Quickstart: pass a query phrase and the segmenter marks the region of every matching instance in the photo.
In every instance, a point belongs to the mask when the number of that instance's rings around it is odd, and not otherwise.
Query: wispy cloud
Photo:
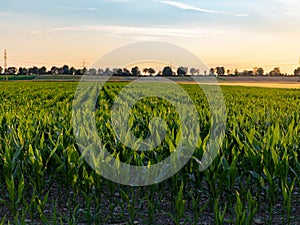
[[[175,27],[168,26],[148,27],[126,26],[102,25],[83,25],[85,26],[80,26],[60,27],[54,28],[47,30],[25,31],[26,33],[35,34],[45,33],[62,32],[99,32],[104,34],[122,37],[127,36],[133,37],[137,39],[153,37],[179,37],[186,38],[207,37],[225,35],[227,34],[227,32],[211,28],[199,28],[195,29],[194,27],[189,28]]]
[[[0,17],[4,17],[13,16],[13,14],[11,13],[4,12],[0,12]]]
[[[278,0],[276,1],[281,2],[287,4],[291,4],[298,3],[299,5],[300,1],[300,0]]]
[[[77,10],[92,11],[100,11],[100,9],[91,7],[78,7],[64,6],[59,7],[62,9],[73,10]]]
[[[218,14],[221,13],[213,10],[210,10],[202,8],[192,6],[185,3],[178,2],[174,1],[162,0],[156,0],[154,1],[170,5],[180,9],[189,10],[197,11],[202,12],[216,14]]]
[[[36,34],[47,33],[47,32],[40,30],[26,30],[22,29],[20,32],[28,34],[32,34],[32,35]]]
[[[213,10],[202,8],[190,5],[182,2],[166,0],[153,0],[153,1],[169,5],[175,7],[179,9],[186,10],[196,11],[205,13],[214,14],[224,15],[233,16],[239,16],[237,17],[245,16],[249,16],[249,14],[247,13],[236,14],[232,13],[225,12]]]
[[[102,1],[109,2],[129,2],[129,0],[104,0]]]

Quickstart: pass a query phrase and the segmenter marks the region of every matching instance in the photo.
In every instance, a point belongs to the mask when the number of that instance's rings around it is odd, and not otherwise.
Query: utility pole
[[[7,68],[7,52],[5,48],[4,55],[4,74],[6,74],[6,80],[8,80],[8,78],[7,71],[8,73]]]
[[[83,67],[84,69],[86,67],[86,63],[84,59],[82,63]]]
[[[299,59],[299,67],[298,68],[300,68],[300,56]],[[300,79],[298,79],[298,82],[300,82]],[[298,70],[299,69],[297,69],[297,70]],[[295,73],[295,75],[296,75],[296,74]]]

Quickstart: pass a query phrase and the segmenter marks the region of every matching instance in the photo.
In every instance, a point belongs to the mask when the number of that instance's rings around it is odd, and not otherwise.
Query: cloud
[[[104,0],[102,1],[109,2],[129,2],[129,0]]]
[[[175,1],[163,0],[152,0],[154,1],[165,4],[176,7],[176,8],[184,10],[188,10],[195,11],[212,14],[226,15],[231,16],[239,16],[237,17],[245,16],[249,16],[249,14],[248,13],[236,14],[224,12],[207,9],[193,6],[185,3]]]
[[[0,17],[6,17],[13,16],[13,14],[5,12],[0,12]]]
[[[286,3],[284,4],[289,4],[300,3],[300,0],[276,0],[279,2]]]
[[[59,7],[62,9],[73,10],[77,10],[92,11],[101,11],[97,8],[95,8],[89,7],[91,8],[87,7],[78,7],[64,6]]]
[[[33,31],[25,31],[26,33],[33,34],[61,32],[100,32],[104,34],[113,36],[122,37],[133,37],[137,39],[143,39],[159,37],[175,37],[190,38],[209,37],[213,36],[226,35],[227,32],[210,28],[195,29],[194,27],[189,28],[177,27],[166,26],[150,27],[126,26],[102,25],[83,25],[85,26],[80,26],[58,27],[43,31],[39,30]]]
[[[30,30],[32,31],[24,30],[20,31],[28,34],[33,34],[31,35],[43,33],[43,31],[41,30]]]
[[[170,5],[180,9],[189,10],[204,12],[207,13],[218,14],[220,13],[213,10],[210,10],[196,7],[183,3],[174,1],[160,0],[155,0],[158,2]]]

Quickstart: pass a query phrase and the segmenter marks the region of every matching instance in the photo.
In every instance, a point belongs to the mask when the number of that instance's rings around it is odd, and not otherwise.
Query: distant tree
[[[172,68],[168,66],[164,67],[164,68],[162,72],[162,75],[165,76],[172,76],[173,74]]]
[[[19,67],[18,71],[18,75],[23,75],[23,68],[21,67]]]
[[[146,68],[145,68],[144,67],[143,72],[146,76],[148,74],[148,70],[150,69]]]
[[[33,75],[38,75],[39,74],[39,70],[38,67],[35,66],[28,69],[28,74]]]
[[[60,70],[62,74],[66,75],[70,74],[69,66],[68,65],[64,65]]]
[[[298,67],[298,68],[294,70],[294,75],[296,76],[300,76],[300,67]]]
[[[112,75],[112,71],[108,68],[106,68],[104,72],[104,75],[107,76],[111,76]]]
[[[239,75],[239,72],[236,68],[234,71],[234,75],[237,76]]]
[[[117,69],[116,75],[118,76],[122,76],[123,70],[119,68],[120,69]]]
[[[85,67],[81,69],[81,74],[83,75],[87,73],[88,69]]]
[[[155,74],[156,71],[152,68],[150,68],[149,67],[148,72],[150,75],[151,77],[154,73]]]
[[[103,76],[104,74],[104,70],[100,68],[99,68],[97,72],[97,73],[99,76]]]
[[[21,75],[27,75],[28,74],[28,70],[24,67],[25,68],[20,67],[18,71],[18,74]]]
[[[15,67],[10,67],[7,69],[7,73],[11,75],[13,75],[17,73],[17,68]]]
[[[132,75],[128,69],[127,68],[123,68],[122,75],[123,76],[131,76]]]
[[[216,67],[216,70],[215,70],[218,75],[219,76],[223,76],[225,73],[225,68],[223,67]]]
[[[70,76],[71,75],[75,75],[76,73],[76,68],[72,67],[71,67],[69,71]]]
[[[89,70],[88,69],[84,67],[85,68],[79,69],[77,69],[75,73],[75,75],[88,75]]]
[[[190,69],[190,74],[194,76],[197,72],[197,69],[193,68]]]
[[[253,72],[254,76],[258,76],[258,67],[254,67],[253,70]]]
[[[272,71],[271,70],[269,74],[272,76],[278,76],[282,75],[282,74],[279,67],[275,67]]]
[[[263,68],[254,67],[253,70],[254,77],[255,76],[263,76],[264,75],[264,71]]]
[[[0,65],[0,74],[2,74],[3,70],[3,69]]]
[[[210,75],[215,75],[215,69],[213,68],[211,68],[209,74]]]
[[[44,66],[42,66],[42,67],[38,69],[38,74],[47,74],[47,68]]]
[[[112,71],[113,76],[115,76],[122,73],[122,69],[118,68],[113,68]]]
[[[97,72],[95,68],[90,68],[89,71],[89,75],[95,76],[96,74],[97,76]]]
[[[113,75],[116,76],[121,76],[123,71],[122,69],[118,68],[114,68],[113,71]]]
[[[75,71],[75,75],[83,75],[83,71],[80,69],[78,69]]]
[[[141,73],[138,67],[136,66],[132,68],[131,71],[132,75],[135,76],[140,76],[141,74]]]
[[[253,71],[245,70],[242,72],[243,77],[244,76],[253,76],[254,75]]]
[[[226,75],[231,75],[231,70],[229,69],[227,69],[226,73],[228,74]]]
[[[177,74],[181,76],[185,76],[187,73],[187,69],[188,71],[187,67],[184,67],[182,66],[177,69]]]
[[[259,76],[263,76],[264,74],[264,69],[262,68],[258,68],[257,71],[257,75]]]
[[[51,73],[51,74],[55,75],[59,74],[59,68],[55,66],[53,66],[50,71]]]
[[[207,71],[205,69],[204,73],[205,77],[207,75]]]
[[[248,72],[248,76],[254,76],[254,72],[251,70],[249,71]]]

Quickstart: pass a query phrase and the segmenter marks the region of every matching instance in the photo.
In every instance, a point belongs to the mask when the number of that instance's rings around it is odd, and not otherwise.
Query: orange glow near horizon
[[[255,67],[262,67],[267,73],[276,67],[280,67],[283,73],[292,74],[295,69],[299,67],[300,46],[298,43],[298,38],[292,37],[286,37],[283,35],[275,37],[270,34],[256,34],[254,33],[246,34],[240,31],[231,31],[231,35],[224,37],[215,37],[208,39],[190,38],[162,37],[157,40],[174,44],[183,47],[196,55],[210,67],[224,66],[226,70],[228,69],[232,71],[236,69],[240,71],[247,70],[251,70]],[[84,59],[88,68],[91,65],[98,59],[105,54],[118,47],[131,43],[139,41],[131,37],[111,36],[108,34],[78,33],[59,32],[61,33],[31,34],[26,33],[17,37],[8,35],[3,35],[0,46],[3,54],[5,47],[8,53],[8,65],[18,67],[45,66],[49,69],[53,66],[60,66],[67,65],[81,68]],[[3,68],[3,57],[0,64]],[[145,41],[149,40],[145,37]],[[25,41],[20,42],[21,39]]]

